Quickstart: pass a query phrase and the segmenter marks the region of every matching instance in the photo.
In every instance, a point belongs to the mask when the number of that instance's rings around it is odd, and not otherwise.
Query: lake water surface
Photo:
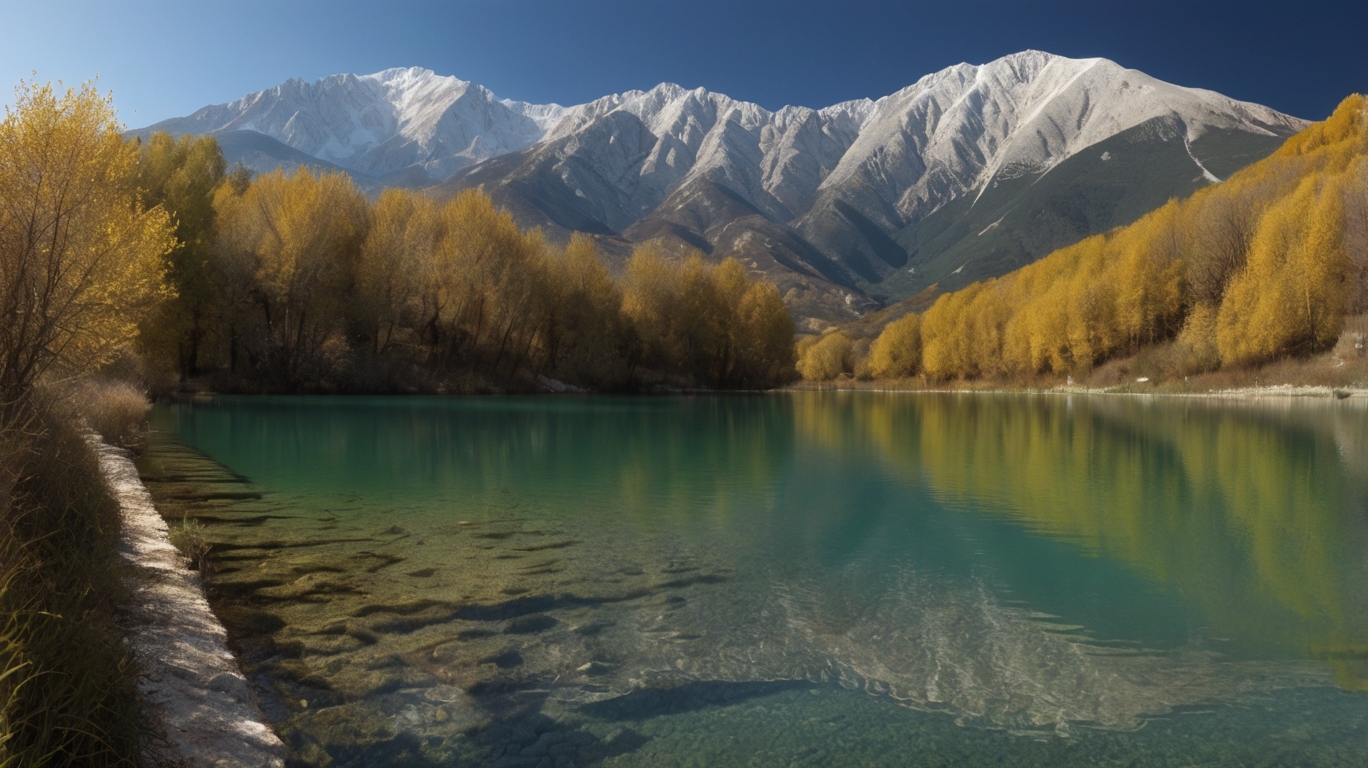
[[[723,397],[237,398],[156,408],[156,437],[139,465],[164,516],[197,518],[214,547],[213,602],[261,695],[265,712],[299,761],[317,765],[1368,765],[1368,410],[1361,401],[1214,402],[1191,399],[960,394],[793,393]]]

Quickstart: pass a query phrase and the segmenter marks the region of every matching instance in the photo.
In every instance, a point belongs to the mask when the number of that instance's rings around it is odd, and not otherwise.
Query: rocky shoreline
[[[279,768],[285,764],[285,747],[260,716],[251,686],[226,646],[226,632],[206,602],[198,574],[186,567],[184,558],[170,542],[167,525],[155,508],[127,452],[93,439],[105,480],[121,508],[123,526],[120,553],[132,568],[125,578],[129,589],[130,643],[140,672],[139,692],[160,736],[143,755],[151,765],[227,768]]]

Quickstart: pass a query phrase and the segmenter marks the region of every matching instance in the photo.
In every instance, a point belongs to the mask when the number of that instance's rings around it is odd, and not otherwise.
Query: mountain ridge
[[[923,228],[951,204],[972,197],[965,216],[992,191],[1030,177],[1016,207],[1047,209],[1075,203],[1032,199],[1032,187],[1088,148],[1123,134],[1143,137],[1133,161],[1153,155],[1166,174],[1158,188],[1144,177],[1134,181],[1147,201],[1157,195],[1182,196],[1219,178],[1201,158],[1230,155],[1218,147],[1205,154],[1210,136],[1230,134],[1256,160],[1307,122],[1206,90],[1172,85],[1104,59],[1073,59],[1027,50],[982,65],[959,64],[928,75],[883,98],[850,100],[818,109],[789,105],[774,111],[701,88],[666,83],[566,107],[501,100],[482,86],[418,68],[392,69],[371,75],[333,75],[311,84],[296,80],[134,132],[225,133],[246,128],[371,179],[399,179],[443,197],[472,186],[483,189],[527,226],[542,226],[554,236],[578,229],[630,242],[647,234],[714,253],[725,231],[728,243],[791,242],[765,261],[806,265],[779,279],[781,287],[836,294],[835,310],[813,311],[819,323],[841,320],[851,291],[878,304],[923,290],[928,282],[906,279],[907,271],[963,244],[942,242],[925,251],[907,230]],[[1095,233],[1096,222],[1116,223],[1110,209],[1073,217],[1074,225],[1025,248],[974,248],[978,276],[1000,269],[999,260],[1043,257],[1043,246]],[[1000,238],[984,221],[975,246]],[[1105,205],[1127,211],[1133,207],[1123,194]],[[1128,173],[1146,176],[1145,162],[1127,162]],[[708,211],[733,211],[716,221]],[[1190,163],[1191,179],[1185,178],[1180,163]]]
[[[287,146],[339,166],[377,178],[418,165],[436,182],[461,166],[521,148],[539,139],[559,118],[564,108],[556,104],[538,105],[498,98],[483,86],[418,67],[389,69],[369,75],[337,74],[309,83],[297,77],[225,104],[207,106],[186,117],[169,119],[132,132],[142,136],[162,129],[176,135],[188,133],[215,134],[247,129],[274,138]]]

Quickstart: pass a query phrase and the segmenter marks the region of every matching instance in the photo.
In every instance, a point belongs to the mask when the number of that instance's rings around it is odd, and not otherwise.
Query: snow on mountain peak
[[[420,67],[390,68],[370,75],[343,74],[328,76],[311,83],[297,78],[223,105],[205,107],[189,117],[165,121],[145,130],[167,130],[173,133],[217,133],[249,129],[270,136],[295,149],[346,168],[378,177],[419,165],[434,183],[465,165],[528,146],[542,138],[565,110],[557,105],[532,105],[498,99],[484,87]]]
[[[1212,128],[1286,134],[1302,128],[1306,123],[1257,105],[1242,103],[1216,94],[1169,84],[1102,58],[1073,59],[1037,51],[1024,51],[981,65],[958,64],[922,78],[916,83],[876,102],[856,141],[821,186],[831,190],[861,179],[886,199],[893,201],[900,216],[911,222],[954,198],[977,189],[980,193],[995,176],[1012,169],[1046,170],[1088,146],[1158,117],[1177,117],[1193,139]]]
[[[533,146],[577,167],[595,167],[624,186],[612,193],[625,221],[654,208],[677,186],[698,179],[722,184],[779,221],[791,219],[825,193],[858,183],[889,203],[892,217],[911,222],[958,196],[982,191],[998,175],[1030,168],[1041,173],[1088,146],[1156,118],[1177,118],[1192,141],[1211,128],[1284,135],[1306,124],[1259,105],[1238,102],[1212,92],[1168,84],[1105,59],[1073,59],[1029,49],[980,65],[961,63],[924,76],[910,86],[876,100],[857,99],[818,109],[786,106],[776,112],[717,93],[672,83],[616,94],[571,107],[499,99],[482,86],[420,67],[393,68],[367,75],[337,74],[311,83],[297,79],[151,127],[179,133],[214,133],[245,129],[257,131],[315,157],[377,178],[418,166],[435,182],[467,165]],[[594,187],[586,178],[576,189]]]

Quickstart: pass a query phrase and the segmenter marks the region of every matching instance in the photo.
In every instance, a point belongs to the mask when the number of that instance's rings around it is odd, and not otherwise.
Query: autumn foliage
[[[698,380],[710,385],[732,388],[762,388],[790,380],[794,368],[793,323],[774,284],[750,281],[737,260],[728,258],[717,265],[708,264],[696,253],[679,262],[664,258],[655,247],[648,245],[637,249],[628,263],[623,307],[625,316],[637,331],[643,363],[652,369],[666,373],[678,381]]]
[[[16,90],[16,101],[0,124],[0,318],[0,403],[8,406],[24,398],[38,379],[48,373],[69,376],[89,371],[111,359],[135,334],[139,320],[168,295],[163,281],[165,258],[175,244],[167,213],[160,207],[146,208],[136,196],[137,148],[123,139],[111,103],[90,85],[59,94],[49,85],[24,84]]]
[[[172,297],[163,276],[176,242],[169,213],[138,195],[139,150],[123,138],[109,101],[89,85],[60,92],[46,85],[21,84],[0,129],[0,765],[136,765],[142,736],[134,668],[125,637],[128,618],[119,613],[126,565],[118,554],[119,508],[110,498],[82,427],[121,437],[130,421],[140,422],[147,403],[138,391],[116,393],[75,414],[59,395],[67,383],[98,368],[132,346],[140,322]]]
[[[147,199],[171,199],[162,179],[196,178],[195,199],[178,203],[204,215],[179,220],[194,233],[181,244],[169,274],[179,297],[144,325],[141,338],[146,356],[185,376],[217,371],[220,387],[280,391],[307,389],[374,391],[415,388],[478,391],[523,390],[546,378],[600,391],[632,390],[652,383],[685,387],[768,388],[794,378],[793,323],[774,285],[752,280],[733,258],[709,263],[699,253],[668,259],[650,244],[637,249],[620,276],[610,273],[591,238],[577,234],[563,247],[551,244],[538,231],[524,232],[481,191],[466,191],[447,201],[396,188],[368,201],[346,176],[275,172],[251,179],[198,158],[199,140],[154,136],[143,148],[143,166],[158,169],[182,163],[179,171],[148,173]]]
[[[1368,311],[1368,114],[1363,96],[1346,99],[1332,117],[1292,137],[1274,155],[1182,201],[1172,201],[1129,226],[1086,239],[1008,275],[944,295],[917,320],[906,319],[887,326],[871,348],[870,368],[879,377],[923,376],[934,381],[1074,374],[1157,343],[1173,341],[1181,370],[1194,372],[1224,366],[1242,366],[1321,351],[1335,344],[1347,316]],[[829,378],[832,342],[807,345],[799,367],[808,378]]]

